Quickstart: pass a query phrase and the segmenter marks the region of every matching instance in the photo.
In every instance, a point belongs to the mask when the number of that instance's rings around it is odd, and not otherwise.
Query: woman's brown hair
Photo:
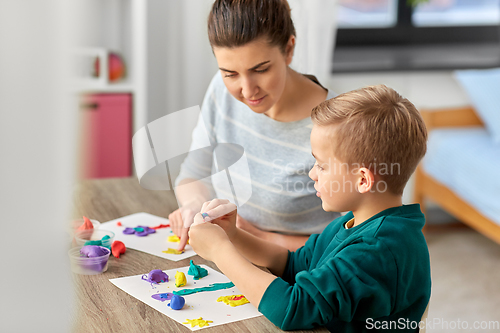
[[[236,47],[244,45],[261,37],[266,37],[271,46],[278,46],[284,54],[286,46],[291,35],[295,35],[295,29],[291,18],[290,9],[287,0],[215,0],[208,18],[208,36],[212,47]]]

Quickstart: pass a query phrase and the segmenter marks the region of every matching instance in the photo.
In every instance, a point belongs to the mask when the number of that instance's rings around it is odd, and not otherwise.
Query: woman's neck
[[[287,69],[287,77],[283,93],[280,98],[265,114],[272,119],[282,122],[288,122],[297,121],[309,117],[313,107],[325,100],[327,93],[323,88],[299,73],[298,73],[289,67]]]

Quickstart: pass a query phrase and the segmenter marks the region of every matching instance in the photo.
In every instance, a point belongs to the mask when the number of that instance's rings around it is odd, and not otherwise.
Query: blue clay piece
[[[161,283],[170,281],[168,275],[161,270],[160,269],[156,269],[151,271],[146,275],[146,274],[142,276],[142,280],[148,281],[148,282],[157,284],[161,282]]]
[[[159,294],[155,294],[151,296],[154,299],[158,300],[162,302],[169,300],[173,297],[173,293],[161,293]]]
[[[110,239],[110,236],[109,235],[105,235],[102,239],[102,241],[109,239]]]
[[[144,232],[144,228],[140,227],[136,227],[135,229],[134,227],[135,232],[141,233]]]
[[[90,258],[103,256],[109,254],[109,250],[100,246],[92,245],[86,245],[88,246],[83,246],[81,250],[80,248],[80,253],[82,256]]]
[[[178,310],[182,309],[185,304],[185,300],[182,296],[174,295],[173,295],[171,299],[170,306],[173,310]]]

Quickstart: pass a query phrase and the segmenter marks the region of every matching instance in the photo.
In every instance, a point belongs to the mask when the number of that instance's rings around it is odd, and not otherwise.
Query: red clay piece
[[[112,243],[111,250],[114,257],[119,258],[122,253],[123,255],[126,251],[126,248],[123,242],[119,241],[115,241]]]
[[[157,229],[170,227],[170,224],[160,224],[160,225],[152,227],[149,228],[154,229],[156,230]]]
[[[89,230],[94,228],[92,222],[87,217],[83,216],[84,223],[79,227],[78,226],[77,230]]]
[[[119,220],[117,223],[117,226],[122,226],[122,224]]]

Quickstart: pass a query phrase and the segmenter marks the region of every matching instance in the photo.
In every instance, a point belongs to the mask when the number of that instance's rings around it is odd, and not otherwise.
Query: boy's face
[[[338,212],[355,210],[355,202],[358,202],[360,193],[357,191],[356,182],[358,178],[356,174],[356,170],[351,170],[347,163],[343,163],[336,158],[334,152],[336,145],[335,126],[322,126],[314,125],[310,137],[312,153],[316,160],[316,164],[312,168],[309,173],[309,177],[315,181],[314,187],[317,191],[317,196],[321,198],[322,202],[322,206],[325,211],[334,211]]]

